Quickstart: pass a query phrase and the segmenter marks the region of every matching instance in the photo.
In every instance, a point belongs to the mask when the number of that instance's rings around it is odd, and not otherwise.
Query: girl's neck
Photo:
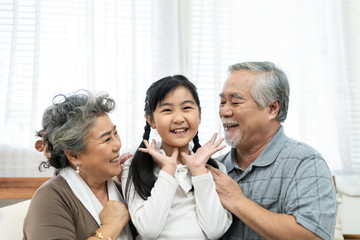
[[[181,155],[181,152],[183,152],[187,154],[190,154],[189,145],[184,145],[186,146],[179,147],[179,153],[177,159],[177,163],[185,165],[186,164],[185,161]],[[171,156],[173,152],[174,148],[173,146],[166,145],[162,144],[161,147],[165,152],[166,154],[166,156]]]

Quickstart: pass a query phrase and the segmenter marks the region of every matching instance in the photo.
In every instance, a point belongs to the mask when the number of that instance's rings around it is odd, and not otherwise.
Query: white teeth
[[[110,163],[114,163],[118,161],[119,159],[120,158],[116,158],[111,160],[110,159]]]
[[[227,124],[223,124],[224,128],[229,128],[238,126],[238,124],[234,123],[225,123]]]
[[[187,129],[174,129],[176,130],[172,130],[172,132],[177,133],[181,133],[187,131]]]

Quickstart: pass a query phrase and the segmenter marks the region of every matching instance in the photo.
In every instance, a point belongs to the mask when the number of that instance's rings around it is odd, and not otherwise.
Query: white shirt
[[[175,178],[158,168],[154,171],[157,179],[149,197],[145,201],[136,193],[133,184],[130,185],[128,204],[129,212],[133,223],[139,233],[138,239],[197,239],[217,239],[221,237],[231,225],[232,221],[232,214],[224,209],[217,194],[214,181],[210,172],[203,175],[192,177],[187,165],[177,165]],[[129,159],[125,163],[121,180],[124,194],[130,164],[133,159]],[[226,172],[225,166],[221,163],[217,162],[221,171]],[[191,191],[193,185],[194,191]]]

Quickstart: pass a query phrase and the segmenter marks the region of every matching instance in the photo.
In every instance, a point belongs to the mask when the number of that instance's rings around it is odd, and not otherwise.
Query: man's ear
[[[156,129],[156,125],[154,121],[153,120],[153,119],[150,115],[146,114],[145,115],[146,120],[150,126],[154,129]]]
[[[65,152],[64,152],[69,161],[70,161],[75,167],[78,160],[78,155],[70,152],[71,151],[65,150]]]
[[[278,100],[268,105],[269,111],[269,116],[271,119],[275,119],[277,116],[279,112],[280,108],[280,101]]]

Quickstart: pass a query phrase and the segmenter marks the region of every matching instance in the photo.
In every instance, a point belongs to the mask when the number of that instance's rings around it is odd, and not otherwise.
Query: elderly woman
[[[53,99],[53,104],[44,112],[42,121],[43,129],[38,132],[43,138],[43,144],[48,161],[42,163],[43,168],[54,167],[56,176],[41,186],[33,196],[24,224],[24,239],[32,240],[51,239],[102,239],[106,240],[125,239],[133,239],[128,222],[130,218],[122,197],[120,184],[112,178],[121,174],[123,162],[127,157],[120,156],[119,151],[121,147],[121,142],[116,127],[107,115],[115,108],[115,102],[106,93],[94,95],[87,91],[82,91],[69,96],[59,95]]]

